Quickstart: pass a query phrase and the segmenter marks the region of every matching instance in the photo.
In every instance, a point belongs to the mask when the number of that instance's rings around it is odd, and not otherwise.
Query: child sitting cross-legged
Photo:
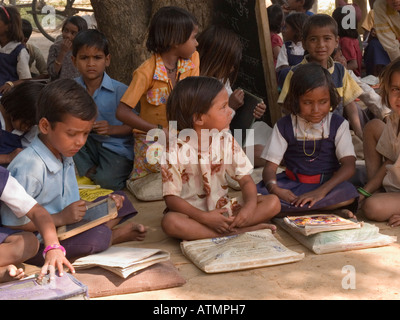
[[[331,210],[338,209],[347,217],[352,217],[357,207],[358,194],[356,189],[348,180],[354,175],[356,158],[348,123],[344,118],[329,111],[336,107],[340,100],[329,71],[317,63],[310,62],[299,66],[294,72],[290,82],[290,91],[283,105],[292,112],[277,122],[262,155],[266,162],[263,173],[263,179],[257,186],[258,192],[262,194],[273,194],[278,196],[281,201],[282,214],[294,213],[303,214],[317,210]],[[282,161],[286,167],[285,172],[277,174],[277,170]]]
[[[265,223],[277,214],[280,210],[279,200],[276,195],[262,196],[257,196],[256,187],[250,175],[253,168],[248,158],[228,130],[232,117],[232,111],[228,103],[229,99],[228,94],[222,83],[218,79],[207,77],[188,77],[178,83],[172,92],[167,104],[167,117],[171,125],[175,120],[179,134],[175,141],[170,142],[168,151],[164,153],[161,168],[163,183],[163,194],[167,208],[162,220],[162,227],[165,233],[172,237],[185,240],[192,240],[230,235],[259,229],[268,228],[275,230],[275,226]],[[239,182],[242,192],[242,196],[232,200],[228,193],[228,186],[225,175],[226,173]]]
[[[54,225],[49,213],[30,196],[26,192],[14,177],[12,177],[6,169],[0,166],[0,200],[3,205],[10,209],[16,217],[22,217],[27,216],[32,222],[42,236],[44,244],[44,251],[40,252],[45,256],[45,260],[39,276],[40,280],[48,271],[54,273],[56,267],[61,277],[63,273],[63,265],[67,266],[74,273],[74,269],[70,263],[65,257],[65,250],[59,243]],[[17,265],[24,262],[38,253],[39,247],[39,241],[32,232],[3,227],[0,220],[0,282],[4,282],[23,278],[25,274],[23,268],[17,268]],[[50,268],[51,265],[55,268]]]
[[[133,139],[132,128],[124,124],[116,118],[116,110],[120,100],[127,89],[126,85],[109,77],[105,70],[110,64],[111,57],[109,53],[108,42],[104,34],[95,29],[90,29],[79,32],[73,41],[72,57],[74,64],[81,75],[76,81],[84,87],[93,98],[97,106],[98,112],[92,131],[89,135],[86,143],[74,157],[74,161],[80,176],[86,176],[105,189],[120,190],[125,187],[125,182],[131,173],[133,164]]]

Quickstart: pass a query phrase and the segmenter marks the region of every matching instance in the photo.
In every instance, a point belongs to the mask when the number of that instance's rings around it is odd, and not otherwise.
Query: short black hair
[[[347,13],[342,12],[342,7],[338,7],[333,11],[332,16],[335,20],[338,26],[338,33],[339,37],[347,37],[355,39],[358,39],[359,35],[356,24],[355,24],[354,28],[344,28],[342,22],[344,18],[349,14]]]
[[[282,28],[283,18],[284,20],[284,14],[281,6],[277,4],[273,4],[268,7],[267,6],[267,11],[269,23],[269,27],[271,32],[280,33]]]
[[[167,6],[159,9],[153,17],[150,24],[146,46],[150,52],[159,53],[163,53],[169,51],[173,45],[177,45],[185,43],[190,37],[194,29],[198,24],[197,19],[189,12],[183,8],[172,6]]]
[[[223,83],[215,78],[211,77],[200,76],[196,77],[192,76],[193,77],[188,77],[178,82],[172,91],[167,102],[166,108],[168,121],[177,121],[177,128],[179,131],[185,129],[193,129],[194,122],[193,121],[193,116],[207,113],[211,107],[214,99],[221,91],[224,87]]]
[[[99,50],[103,51],[106,56],[109,55],[109,48],[108,41],[105,35],[101,32],[96,29],[87,29],[89,30],[84,30],[78,33],[73,40],[73,44],[72,53],[75,58],[80,49],[85,46],[90,47],[94,47]]]
[[[295,34],[295,39],[293,39],[294,43],[302,40],[302,32],[305,21],[310,17],[306,14],[301,12],[293,12],[286,16],[285,20],[285,24],[289,25],[293,30]]]
[[[74,25],[78,28],[78,32],[83,30],[87,30],[89,28],[85,19],[79,16],[70,16],[72,17],[68,17],[64,22],[62,26],[62,31],[68,22]]]
[[[18,85],[12,88],[12,89],[2,96],[0,101],[6,112],[10,117],[12,121],[19,120],[31,127],[37,123],[36,115],[37,101],[41,91],[45,86],[45,84],[39,82],[31,81],[25,81]]]
[[[97,107],[93,99],[87,91],[73,79],[58,79],[46,85],[42,90],[39,96],[37,104],[37,121],[39,122],[41,118],[46,118],[53,127],[58,122],[62,122],[67,114],[71,115],[82,120],[89,121],[93,119],[97,116]]]
[[[22,30],[25,38],[28,39],[29,39],[32,33],[33,29],[32,25],[28,20],[24,19],[22,19]]]
[[[314,1],[316,0],[305,0],[304,3],[303,8],[306,10],[310,10],[314,4]]]
[[[338,35],[338,26],[336,22],[332,17],[332,16],[325,14],[315,14],[311,16],[305,21],[305,22],[303,26],[303,36],[302,38],[304,42],[306,40],[309,33],[312,28],[321,28],[329,26],[331,27],[331,30],[335,37],[339,36]]]
[[[284,102],[284,108],[288,110],[293,114],[300,114],[300,109],[299,98],[309,91],[317,88],[326,86],[329,90],[331,107],[333,111],[341,101],[335,85],[334,84],[330,72],[319,64],[311,61],[310,63],[302,64],[294,68],[294,71],[290,83],[289,91]]]

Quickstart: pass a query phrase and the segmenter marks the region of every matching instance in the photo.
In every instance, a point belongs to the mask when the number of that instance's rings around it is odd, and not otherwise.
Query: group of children
[[[137,212],[121,191],[126,179],[139,179],[149,173],[160,172],[163,183],[163,194],[166,206],[161,223],[163,231],[171,237],[187,240],[216,237],[265,228],[277,229],[267,222],[277,215],[302,214],[315,210],[333,210],[351,218],[360,204],[367,217],[377,221],[388,220],[393,227],[400,223],[400,215],[396,210],[399,185],[396,174],[400,107],[400,62],[396,59],[382,73],[381,92],[384,102],[394,111],[385,121],[374,119],[365,126],[363,134],[368,180],[360,195],[355,186],[347,181],[354,175],[356,157],[348,123],[337,111],[341,105],[348,106],[362,91],[345,68],[330,57],[339,44],[338,25],[330,15],[316,14],[305,19],[301,14],[287,15],[286,33],[296,33],[292,40],[296,46],[301,41],[307,53],[286,75],[280,99],[287,114],[276,123],[260,153],[264,165],[262,181],[256,185],[251,177],[253,166],[242,148],[229,132],[229,126],[235,110],[243,104],[243,91],[233,88],[243,50],[237,36],[216,26],[207,29],[198,37],[197,19],[183,8],[163,7],[152,17],[146,45],[151,54],[150,58],[134,71],[131,83],[127,86],[109,77],[105,71],[111,60],[107,40],[102,33],[79,24],[80,20],[70,18],[63,27],[63,36],[51,51],[49,74],[56,79],[45,85],[34,85],[30,81],[16,86],[2,97],[3,131],[11,134],[14,129],[29,133],[34,126],[37,131],[26,145],[21,145],[25,134],[17,136],[14,150],[4,162],[8,169],[0,168],[1,177],[0,281],[23,276],[23,271],[13,266],[24,261],[43,266],[41,277],[54,265],[61,274],[63,265],[74,271],[69,260],[85,255],[103,251],[113,244],[145,238],[146,228],[131,221],[116,227]],[[118,217],[104,224],[60,242],[55,234],[56,227],[80,221],[85,213],[87,204],[79,197],[75,166],[79,174],[116,191],[111,194],[118,208]],[[3,47],[2,29],[12,28],[12,8],[0,6],[0,42]],[[229,196],[226,174],[238,181],[243,195],[234,199]],[[24,93],[32,89],[32,101],[26,104],[36,116],[25,117],[22,107],[27,100],[20,101],[22,85]],[[148,152],[162,136],[167,141],[158,152]],[[261,102],[254,111],[254,117],[261,117],[267,107]],[[280,164],[285,164],[285,172],[276,174]],[[42,244],[35,236],[36,231],[42,235]],[[171,130],[171,124],[176,125],[177,132]],[[293,58],[287,50],[288,62]],[[357,109],[348,108],[359,115]],[[381,204],[384,197],[385,209]]]

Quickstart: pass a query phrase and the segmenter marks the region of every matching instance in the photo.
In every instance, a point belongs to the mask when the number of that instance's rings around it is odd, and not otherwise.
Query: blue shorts
[[[4,227],[0,227],[0,244],[4,242],[8,236],[12,235],[12,234],[21,232],[21,230],[16,230]]]

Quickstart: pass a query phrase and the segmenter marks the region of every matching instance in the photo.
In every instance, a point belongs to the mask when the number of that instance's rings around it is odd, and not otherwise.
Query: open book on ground
[[[72,265],[77,269],[81,269],[95,267],[101,267],[115,273],[123,278],[126,278],[133,273],[160,262],[169,260],[170,256],[169,252],[158,249],[122,247],[117,246],[113,246],[102,252],[77,259]]]
[[[198,268],[207,273],[214,273],[241,270],[269,266],[298,261],[304,258],[304,253],[298,253],[288,249],[278,241],[269,229],[264,229],[256,231],[249,232],[237,235],[224,237],[181,242],[181,249],[184,255],[195,264]]]
[[[312,214],[314,215],[294,216],[288,216],[283,219],[284,222],[287,226],[295,231],[307,236],[318,233],[328,231],[351,229],[361,228],[363,223],[346,219],[334,214]]]

